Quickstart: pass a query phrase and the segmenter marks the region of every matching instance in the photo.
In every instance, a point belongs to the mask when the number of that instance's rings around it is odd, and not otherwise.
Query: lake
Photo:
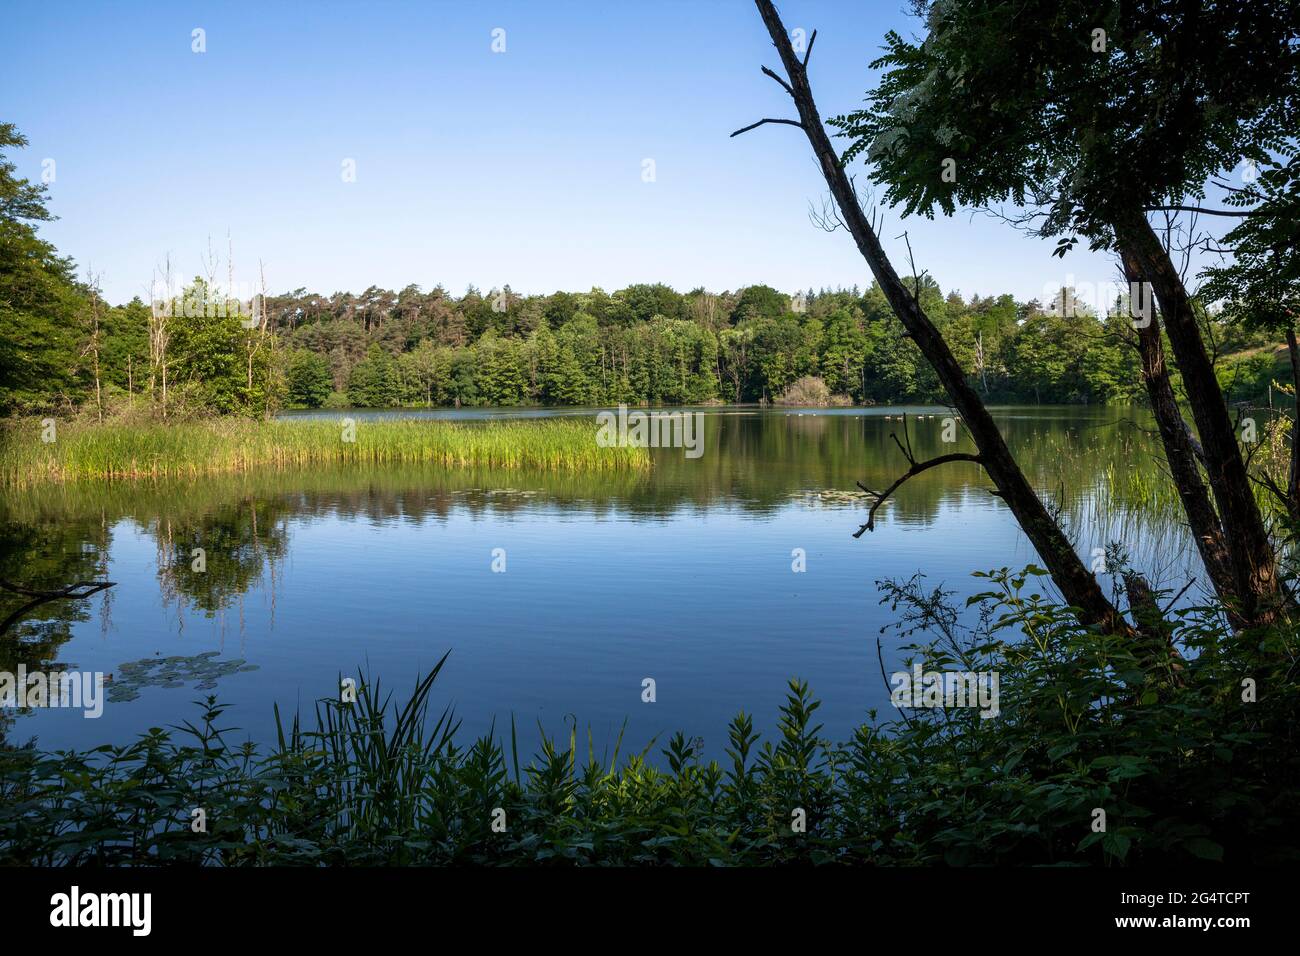
[[[0,715],[0,733],[47,748],[127,741],[146,729],[197,718],[193,701],[212,693],[229,706],[223,722],[231,741],[274,739],[272,704],[305,711],[362,669],[400,696],[449,649],[432,699],[453,705],[467,735],[508,728],[512,713],[529,748],[541,727],[565,738],[573,721],[601,753],[627,721],[625,752],[680,728],[721,757],[728,721],[743,708],[770,734],[789,677],[805,678],[820,699],[824,734],[843,740],[873,707],[893,716],[877,656],[877,638],[890,671],[901,659],[875,581],[918,573],[965,596],[982,589],[970,572],[1034,561],[1030,547],[978,468],[964,463],[935,468],[906,483],[880,512],[875,532],[851,536],[866,519],[867,501],[854,482],[883,489],[908,466],[889,435],[900,432],[902,408],[810,409],[705,408],[701,457],[657,448],[651,472],[613,475],[456,471],[411,467],[270,472],[187,481],[47,485],[6,495],[0,510],[6,577],[46,586],[103,577],[117,585],[89,601],[48,604],[0,641],[0,671],[57,665],[113,674],[116,691],[99,719],[49,708]],[[994,410],[1012,449],[1036,486],[1062,508],[1069,532],[1087,561],[1114,539],[1125,542],[1133,564],[1173,591],[1197,566],[1184,530],[1163,505],[1136,492],[1159,475],[1146,413],[1124,408],[1032,407]],[[944,443],[945,408],[906,408],[917,458],[973,448],[966,436]],[[585,415],[595,424],[596,409],[429,411],[436,418]],[[644,678],[655,680],[655,702],[642,702]],[[403,413],[329,412],[359,419]],[[203,548],[207,568],[194,571],[194,548]]]

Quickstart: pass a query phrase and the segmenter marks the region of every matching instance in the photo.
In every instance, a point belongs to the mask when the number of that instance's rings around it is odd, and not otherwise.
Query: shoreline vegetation
[[[902,665],[1000,675],[996,721],[973,706],[946,707],[914,698],[895,715],[870,712],[847,740],[828,740],[816,716],[820,705],[806,682],[793,677],[774,724],[760,725],[743,711],[728,725],[723,753],[710,760],[683,731],[629,747],[623,733],[600,743],[573,717],[556,736],[540,724],[534,748],[514,720],[472,742],[463,738],[453,707],[432,706],[431,693],[446,655],[405,696],[358,671],[355,699],[326,695],[306,714],[276,715],[276,740],[267,746],[241,742],[214,696],[198,703],[199,720],[150,731],[128,745],[51,752],[0,743],[0,865],[769,865],[773,864],[978,865],[1082,865],[1295,864],[1291,835],[1300,782],[1297,750],[1276,744],[1294,732],[1300,693],[1291,659],[1295,637],[1283,626],[1241,637],[1225,628],[1220,608],[1193,608],[1175,621],[1170,640],[1184,652],[1181,666],[1078,622],[1072,610],[1040,595],[1044,570],[977,573],[987,587],[971,627],[958,623],[953,591],[935,590],[922,578],[876,582],[899,618],[895,631],[921,640],[904,646]],[[191,828],[193,806],[207,809],[205,830]],[[1263,690],[1257,698],[1241,689],[1244,673]]]
[[[167,423],[54,423],[51,441],[44,441],[41,420],[19,420],[0,425],[0,485],[20,487],[47,481],[193,477],[267,469],[336,464],[427,464],[452,468],[540,469],[549,471],[618,472],[647,470],[652,464],[647,448],[598,446],[595,425],[585,421],[495,421],[469,424],[425,420],[357,421],[349,427],[340,420],[257,421],[235,418],[216,418]]]

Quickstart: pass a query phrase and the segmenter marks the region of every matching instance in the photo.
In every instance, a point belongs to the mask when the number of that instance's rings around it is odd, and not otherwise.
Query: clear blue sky
[[[805,138],[793,127],[767,126],[730,140],[728,133],[761,117],[792,115],[786,94],[758,69],[780,64],[752,4],[744,0],[638,3],[263,2],[42,4],[6,18],[16,26],[0,34],[0,115],[28,135],[31,145],[15,157],[21,174],[37,179],[47,157],[57,162],[50,204],[60,220],[42,229],[61,251],[98,273],[111,302],[146,294],[154,267],[168,255],[184,274],[197,274],[209,236],[224,256],[227,233],[234,242],[237,281],[253,283],[260,258],[273,292],[303,287],[320,292],[441,283],[457,295],[469,284],[535,293],[662,281],[679,288],[733,289],[762,281],[785,290],[870,283],[869,275],[846,233],[826,234],[810,223],[807,208],[825,192]],[[1115,279],[1111,258],[1080,252],[1055,260],[1048,244],[981,215],[905,221],[890,213],[882,237],[904,271],[903,227],[909,229],[917,260],[947,289],[1040,298],[1045,285]],[[809,72],[824,116],[855,108],[874,78],[868,67],[888,29],[913,30],[902,0],[788,1],[780,6],[788,27],[820,30]],[[206,30],[206,53],[191,52],[193,29]],[[493,29],[505,29],[506,53],[491,52]],[[355,160],[356,182],[343,182],[343,160]],[[642,181],[644,159],[654,160],[656,182]]]

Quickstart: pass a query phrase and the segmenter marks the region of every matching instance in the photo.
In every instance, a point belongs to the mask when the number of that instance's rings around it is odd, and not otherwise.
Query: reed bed
[[[0,428],[0,483],[21,487],[41,482],[92,479],[185,478],[216,474],[346,464],[423,464],[456,468],[538,469],[547,471],[620,472],[650,468],[650,455],[645,448],[597,446],[595,424],[582,421],[505,421],[468,424],[419,420],[356,421],[354,440],[348,441],[341,420],[256,421],[229,419],[213,419],[171,424],[59,424],[56,441],[42,442],[39,422],[17,421]]]

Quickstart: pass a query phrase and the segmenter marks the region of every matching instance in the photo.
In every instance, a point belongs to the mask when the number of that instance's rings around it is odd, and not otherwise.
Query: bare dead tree
[[[215,285],[217,272],[219,268],[219,256],[214,249],[210,234],[207,238],[207,247],[206,252],[200,252],[200,258],[204,271],[208,288],[207,292],[211,296],[211,289]]]
[[[102,301],[99,276],[92,271],[88,271],[87,280],[89,291],[90,332],[85,346],[82,351],[83,357],[87,355],[91,356],[96,402],[97,418],[101,424],[103,420],[103,407],[100,366],[101,316]]]
[[[988,395],[987,366],[983,340],[983,330],[979,329],[975,341],[975,356],[976,366],[981,378],[982,388],[986,397]]]
[[[228,230],[227,282],[223,299],[225,307],[220,314],[224,317],[227,316],[231,299],[235,297],[234,293],[235,291],[233,273],[234,273],[233,260],[233,242]],[[239,313],[239,304],[236,300],[236,312]]]
[[[260,293],[258,297],[257,350],[261,349],[269,340],[270,354],[269,364],[266,374],[266,416],[270,418],[274,410],[272,406],[273,385],[271,377],[276,366],[276,351],[277,340],[270,323],[267,311],[268,295],[263,261],[259,258],[259,273]]]
[[[170,340],[170,319],[173,305],[170,257],[168,254],[163,269],[164,299],[157,298],[157,270],[155,270],[155,287],[150,297],[151,307],[149,333],[150,361],[150,376],[149,385],[151,401],[155,401],[155,386],[160,380],[161,388],[161,411],[163,419],[167,418],[168,382],[168,358],[167,351]]]

